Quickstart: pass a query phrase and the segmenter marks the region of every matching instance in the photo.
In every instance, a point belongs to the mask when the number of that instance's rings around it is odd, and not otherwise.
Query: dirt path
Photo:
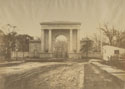
[[[80,63],[77,63],[73,64],[67,64],[67,66],[65,66],[58,68],[54,70],[52,70],[47,73],[40,74],[40,75],[35,78],[30,79],[29,82],[29,89],[83,89],[84,79],[84,64]]]

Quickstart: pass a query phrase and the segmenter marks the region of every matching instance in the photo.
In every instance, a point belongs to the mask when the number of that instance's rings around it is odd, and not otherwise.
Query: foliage
[[[16,44],[15,46],[16,41],[16,37],[17,33],[15,32],[11,32],[7,34],[5,34],[3,40],[4,38],[4,48],[5,56],[8,60],[9,59],[11,55],[11,51],[15,51],[15,48]]]
[[[1,56],[5,55],[3,54],[4,52],[4,47],[3,40],[4,34],[2,30],[0,30],[0,56]]]
[[[86,54],[86,57],[88,57],[89,52],[92,51],[93,43],[93,41],[91,39],[87,38],[83,39],[82,38],[81,45],[81,49],[80,50],[81,52]]]
[[[17,42],[16,48],[19,50],[17,51],[21,51],[24,52],[29,51],[29,41],[34,39],[33,38],[33,37],[30,36],[25,34],[21,34],[17,35],[16,40],[17,38],[16,44]]]
[[[116,37],[116,39],[115,46],[125,48],[125,32],[118,31]]]
[[[100,38],[97,34],[94,34],[93,40],[94,44],[93,46],[94,52],[100,52],[101,50],[100,51],[101,47],[101,43]]]
[[[6,25],[6,26],[8,30],[8,33],[4,34],[3,39],[3,45],[2,50],[3,48],[2,52],[6,59],[9,60],[11,56],[11,52],[14,51],[20,51],[24,52],[25,51],[29,51],[29,40],[33,39],[34,38],[30,36],[25,34],[16,34],[18,33],[14,30],[16,30],[16,26],[13,26],[9,24]]]

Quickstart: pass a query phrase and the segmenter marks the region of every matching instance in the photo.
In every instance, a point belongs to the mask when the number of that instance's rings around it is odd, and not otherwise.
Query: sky
[[[80,22],[82,23],[80,35],[82,36],[80,37],[91,36],[95,33],[99,32],[99,28],[98,30],[99,25],[102,26],[104,25],[102,24],[108,24],[109,26],[113,26],[118,29],[120,30],[124,30],[125,28],[125,0],[0,0],[0,27],[4,26],[6,24],[11,24],[15,26],[17,26],[17,32],[19,33],[28,34],[30,35],[39,37],[41,35],[40,32],[41,26],[40,28],[40,23],[43,22],[62,21],[67,21]]]

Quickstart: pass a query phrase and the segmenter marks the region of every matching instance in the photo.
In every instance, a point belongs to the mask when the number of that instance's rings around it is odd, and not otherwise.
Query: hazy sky
[[[40,36],[40,22],[49,21],[72,21],[81,22],[82,24],[81,32],[81,36],[85,36],[85,34],[91,35],[92,33],[96,33],[98,28],[99,24],[102,25],[105,23],[109,24],[111,27],[112,25],[116,28],[124,30],[125,28],[125,0],[0,0],[0,24],[1,26],[5,24],[12,24],[18,26],[19,29],[18,32],[23,33],[27,33],[34,36]]]

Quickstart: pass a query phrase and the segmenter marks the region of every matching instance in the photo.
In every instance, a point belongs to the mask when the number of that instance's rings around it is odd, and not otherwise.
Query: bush
[[[115,56],[111,56],[109,61],[109,65],[116,66],[120,65],[119,64],[119,56],[117,55],[113,55]]]

